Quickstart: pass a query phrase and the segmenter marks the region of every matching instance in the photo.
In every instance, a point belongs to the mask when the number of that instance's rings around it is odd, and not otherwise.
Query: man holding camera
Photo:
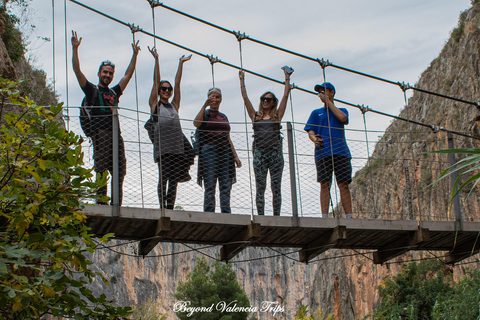
[[[315,159],[317,174],[317,182],[321,184],[320,198],[322,217],[328,217],[328,209],[330,201],[330,191],[333,171],[334,172],[340,193],[341,202],[345,213],[346,218],[352,218],[352,204],[349,186],[352,180],[351,154],[346,142],[344,126],[348,124],[348,111],[344,108],[337,108],[334,103],[335,88],[330,82],[326,82],[320,85],[316,85],[314,90],[318,92],[318,96],[324,104],[323,108],[316,109],[312,112],[304,129],[308,134],[309,138],[315,145]]]

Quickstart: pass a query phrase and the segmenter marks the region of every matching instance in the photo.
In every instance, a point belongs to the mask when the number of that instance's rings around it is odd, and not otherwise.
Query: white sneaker
[[[328,213],[322,213],[322,218],[328,218]]]
[[[352,218],[352,213],[349,213],[348,215],[347,213],[345,217],[348,219]]]

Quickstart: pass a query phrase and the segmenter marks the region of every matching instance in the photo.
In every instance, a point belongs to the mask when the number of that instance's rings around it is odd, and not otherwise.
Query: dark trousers
[[[168,209],[172,209],[174,208],[177,192],[178,181],[180,177],[176,176],[176,172],[175,168],[179,165],[178,163],[179,155],[165,154],[161,156],[161,162],[158,162],[159,176],[158,184],[157,189],[159,202],[161,208],[165,207]]]
[[[111,203],[113,204],[114,197],[113,190],[113,165],[114,161],[113,144],[113,135],[112,130],[104,129],[98,129],[95,135],[90,138],[92,138],[94,154],[94,169],[96,173],[102,174],[108,171],[111,176]],[[119,205],[121,205],[123,200],[123,183],[126,173],[126,161],[124,141],[120,133],[118,135],[119,145],[118,152],[119,174],[118,180],[119,190]],[[107,187],[106,185],[98,189],[97,195],[102,196],[107,196]],[[105,204],[107,202],[97,201],[98,204]]]
[[[257,211],[259,215],[264,215],[265,201],[265,196],[267,177],[268,172],[270,172],[273,211],[274,215],[280,215],[282,198],[281,193],[281,183],[284,165],[284,160],[281,146],[273,146],[275,147],[263,148],[255,148],[254,152],[253,163],[256,185],[256,201]]]

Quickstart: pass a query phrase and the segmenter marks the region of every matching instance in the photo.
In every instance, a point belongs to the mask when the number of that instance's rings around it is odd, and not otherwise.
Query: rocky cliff
[[[474,106],[422,93],[415,92],[401,113],[401,117],[430,124],[433,128],[424,128],[404,121],[394,120],[380,140],[376,144],[374,152],[367,166],[356,173],[352,188],[355,211],[367,218],[406,219],[450,219],[449,206],[450,189],[448,181],[441,182],[435,189],[429,186],[449,164],[445,156],[428,154],[424,152],[447,148],[447,136],[437,127],[441,127],[479,137],[479,110]],[[333,313],[337,319],[359,319],[372,312],[377,301],[376,288],[386,276],[391,275],[399,270],[401,261],[405,261],[412,257],[421,258],[426,254],[404,255],[383,266],[372,264],[370,253],[347,251],[331,250],[319,256],[319,260],[307,265],[289,259],[288,250],[275,251],[267,248],[250,248],[245,250],[234,259],[234,267],[237,271],[239,281],[249,296],[252,306],[259,306],[264,301],[276,301],[284,305],[285,313],[276,317],[292,319],[300,304],[308,305],[310,310],[322,309],[324,313]],[[95,290],[102,291],[122,305],[134,305],[144,303],[153,297],[162,307],[162,312],[168,314],[168,319],[174,319],[173,308],[174,300],[173,295],[180,280],[185,280],[188,273],[192,271],[196,260],[202,254],[214,257],[219,248],[193,248],[179,244],[161,243],[145,258],[137,258],[137,244],[117,242],[118,246],[97,251],[92,258],[97,268],[110,281],[111,287],[99,281],[93,284]],[[425,71],[415,86],[424,89],[473,101],[480,101],[479,83],[480,77],[480,5],[474,4],[472,8],[462,13],[458,26],[440,54]],[[10,78],[26,78],[35,83],[36,78],[27,71],[26,62],[17,63],[15,73],[4,46],[0,41],[0,73]],[[480,220],[479,195],[478,187],[468,199],[465,193],[461,194],[461,215],[464,220]],[[478,147],[477,140],[461,136],[454,136],[455,147]],[[274,319],[273,313],[259,313],[261,319]],[[52,97],[38,91],[37,99]],[[461,274],[462,267],[455,267],[454,272]]]

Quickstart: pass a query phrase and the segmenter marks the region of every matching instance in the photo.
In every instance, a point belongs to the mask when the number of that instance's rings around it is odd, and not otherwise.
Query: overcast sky
[[[313,0],[282,1],[277,0],[209,1],[167,0],[164,4],[231,30],[244,32],[250,37],[316,58],[322,58],[338,65],[391,80],[415,84],[421,73],[439,53],[457,23],[460,12],[470,7],[470,0],[410,0],[396,1],[374,0],[339,0],[335,1]],[[71,68],[71,30],[76,30],[83,40],[79,51],[82,71],[92,83],[97,83],[97,67],[102,60],[110,59],[117,65],[114,83],[118,82],[125,71],[131,56],[132,33],[130,29],[67,0],[66,14],[67,18],[68,105],[77,107],[83,96]],[[223,61],[240,66],[239,44],[234,36],[159,7],[155,9],[156,31],[157,35],[204,54],[216,56]],[[363,104],[380,111],[397,115],[404,104],[403,92],[397,87],[342,71],[326,67],[326,79],[337,87],[336,98],[356,104]],[[311,90],[315,84],[323,82],[322,70],[317,63],[274,50],[249,41],[242,41],[243,67],[256,72],[283,81],[282,65],[290,65],[296,70],[291,79],[296,85]],[[194,54],[192,59],[185,64],[182,85],[181,117],[193,119],[205,100],[208,88],[212,86],[211,66],[208,60]],[[139,40],[142,48],[137,65],[137,89],[133,78],[121,99],[120,107],[136,109],[136,100],[141,111],[148,112],[148,98],[152,83],[153,59],[146,47],[154,44],[151,37],[138,33],[134,36]],[[35,33],[30,36],[36,65],[46,70],[49,80],[53,79],[52,42],[42,44],[35,36],[52,38],[52,1],[34,0],[31,5],[30,20],[36,26]],[[127,23],[132,23],[153,34],[152,9],[146,0],[82,0],[83,3]],[[233,123],[244,121],[243,102],[240,95],[238,71],[220,64],[215,64],[215,84],[223,90],[222,109]],[[66,78],[64,1],[55,1],[55,70],[56,88],[61,100],[67,102]],[[173,81],[180,56],[189,52],[157,40],[157,46],[160,56],[162,78]],[[292,96],[295,121],[304,123],[313,109],[320,107],[319,99],[313,95],[294,90]],[[283,91],[281,85],[247,74],[246,83],[250,98],[256,107],[260,95],[270,89],[280,97]],[[390,122],[390,118],[367,114],[368,129],[383,130]],[[361,114],[355,108],[347,107],[350,112],[350,129],[364,129]],[[289,121],[292,117],[289,110],[284,119]]]

